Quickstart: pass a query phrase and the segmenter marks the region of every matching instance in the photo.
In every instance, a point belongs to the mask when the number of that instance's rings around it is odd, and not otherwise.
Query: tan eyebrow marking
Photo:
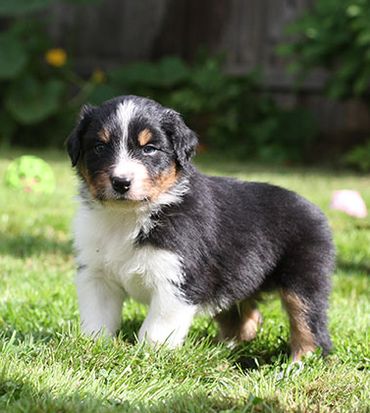
[[[139,133],[138,138],[139,144],[142,146],[146,145],[151,140],[152,136],[152,134],[149,129],[146,128]]]
[[[105,143],[107,143],[109,142],[111,137],[109,132],[106,128],[102,128],[98,133],[98,137]]]

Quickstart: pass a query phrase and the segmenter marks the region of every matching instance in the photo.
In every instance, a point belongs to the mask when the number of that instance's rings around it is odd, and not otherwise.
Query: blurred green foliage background
[[[151,97],[179,111],[201,137],[201,150],[219,151],[234,157],[272,162],[296,163],[314,159],[319,133],[313,114],[305,108],[282,109],[263,86],[262,76],[259,70],[237,76],[229,74],[224,70],[222,56],[212,56],[201,51],[191,64],[175,56],[167,56],[155,61],[142,61],[104,71],[97,69],[87,76],[80,75],[68,50],[54,47],[48,31],[43,13],[53,0],[13,0],[0,3],[0,15],[5,29],[0,35],[0,145],[43,146],[61,147],[74,122],[80,106],[86,102],[97,104],[114,96],[125,94],[137,94]],[[298,75],[297,90],[301,79],[318,67],[328,69],[326,93],[332,99],[346,99],[355,97],[369,103],[370,59],[370,2],[366,0],[317,0],[313,8],[286,29],[293,40],[279,46],[277,52],[291,62],[290,69]],[[338,163],[349,165],[365,172],[370,170],[370,141],[343,154]],[[70,3],[94,3],[96,0],[69,0]],[[231,136],[234,145],[228,144]]]

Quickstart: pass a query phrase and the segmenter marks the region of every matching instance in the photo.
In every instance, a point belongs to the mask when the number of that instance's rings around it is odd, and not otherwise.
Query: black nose
[[[131,182],[129,179],[120,177],[111,177],[111,181],[113,189],[117,192],[121,194],[123,194],[129,190]]]

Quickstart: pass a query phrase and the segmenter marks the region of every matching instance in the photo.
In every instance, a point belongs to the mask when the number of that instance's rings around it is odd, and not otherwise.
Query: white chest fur
[[[181,259],[176,253],[148,246],[142,247],[135,245],[135,240],[141,228],[150,225],[148,214],[143,211],[138,211],[133,209],[121,210],[110,208],[90,209],[82,204],[77,213],[74,226],[75,232],[75,245],[79,264],[87,267],[87,271],[94,277],[104,277],[118,284],[131,296],[138,301],[149,304],[154,291],[159,288],[164,292],[173,293],[173,283],[180,282],[182,278]]]

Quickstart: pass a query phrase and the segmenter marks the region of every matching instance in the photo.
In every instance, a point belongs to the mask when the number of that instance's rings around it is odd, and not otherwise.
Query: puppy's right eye
[[[103,152],[105,148],[105,145],[101,143],[99,143],[94,146],[94,152],[97,154],[99,154]]]

